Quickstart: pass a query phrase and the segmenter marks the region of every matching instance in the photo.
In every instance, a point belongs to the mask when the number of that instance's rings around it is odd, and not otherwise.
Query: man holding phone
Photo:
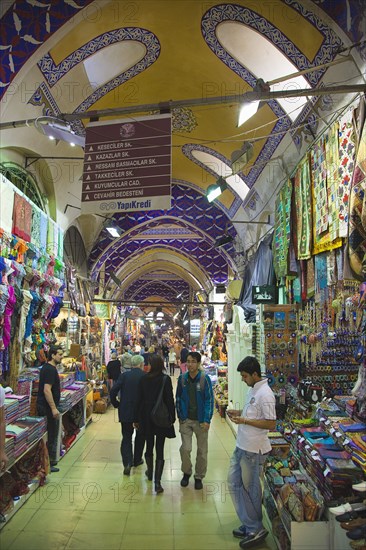
[[[228,485],[235,509],[242,525],[233,531],[234,536],[241,539],[240,547],[244,548],[265,538],[268,533],[262,524],[262,494],[261,479],[266,458],[271,449],[267,431],[275,429],[276,425],[275,396],[268,385],[267,379],[261,377],[261,366],[255,357],[247,356],[239,363],[237,370],[240,374],[242,379],[250,388],[247,395],[243,410],[227,410],[228,415],[232,422],[238,425],[236,447],[231,460],[228,476]]]

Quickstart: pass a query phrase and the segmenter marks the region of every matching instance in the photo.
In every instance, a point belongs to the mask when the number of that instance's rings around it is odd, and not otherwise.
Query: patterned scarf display
[[[366,252],[366,226],[364,221],[365,207],[366,175],[366,124],[364,124],[363,130],[358,148],[355,168],[353,173],[352,186],[350,201],[349,245],[349,258],[351,267],[355,274],[360,277],[362,276],[362,265]]]
[[[12,233],[17,236],[21,238],[27,242],[30,242],[31,234],[32,211],[32,207],[30,203],[23,197],[16,193],[14,197],[13,216],[13,224]]]
[[[339,177],[337,194],[339,203],[339,209],[338,213],[339,221],[339,237],[347,237],[348,230],[349,210],[349,201],[352,175],[354,167],[355,147],[355,138],[352,117],[352,112],[350,109],[341,119],[339,123]]]
[[[290,180],[281,188],[276,200],[275,213],[275,222],[272,252],[273,250],[273,260],[275,273],[277,278],[285,277],[288,273],[288,256],[290,241],[290,218],[291,202],[292,184]]]
[[[295,175],[295,202],[298,215],[297,218],[297,236],[298,241],[297,258],[300,259],[309,259],[311,255],[311,238],[312,226],[311,203],[311,183],[309,161],[307,157],[299,166]]]

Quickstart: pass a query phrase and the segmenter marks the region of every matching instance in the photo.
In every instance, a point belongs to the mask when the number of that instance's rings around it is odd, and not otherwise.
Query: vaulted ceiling
[[[192,300],[200,289],[207,290],[241,273],[244,252],[269,230],[268,216],[273,216],[275,194],[326,122],[355,98],[356,94],[312,96],[311,89],[338,85],[364,83],[365,67],[365,45],[352,46],[364,39],[365,7],[363,0],[322,0],[316,1],[278,0],[238,1],[234,3],[200,2],[195,0],[155,1],[58,0],[54,2],[25,0],[2,3],[0,84],[2,119],[1,160],[11,160],[29,167],[47,196],[50,210],[65,229],[74,225],[80,230],[88,257],[88,274],[97,281],[101,277],[109,297],[140,301],[171,302],[180,294],[186,300]],[[165,110],[170,101],[183,102],[191,99],[198,101],[172,109],[173,129],[171,208],[165,210],[114,214],[114,220],[121,230],[121,237],[113,239],[106,233],[100,216],[80,214],[83,150],[61,142],[52,143],[37,131],[35,120],[43,116],[91,113],[107,109],[119,112],[118,118],[123,118],[123,108],[137,108],[132,117],[159,112],[141,106],[161,104]],[[325,64],[325,66],[274,85],[270,90],[309,89],[309,96],[266,101],[249,121],[238,129],[237,122],[241,95],[253,89],[258,78],[268,81]],[[238,175],[231,175],[231,154],[242,147],[244,141],[253,143],[253,157]],[[228,189],[210,205],[206,198],[206,190],[220,175],[227,179]],[[82,136],[90,119],[84,117],[72,123],[74,130]],[[233,241],[217,249],[214,241],[225,233],[233,237]],[[205,103],[206,98],[223,98],[214,104]],[[332,61],[343,59],[341,64],[333,66]],[[12,121],[23,121],[10,128]],[[118,285],[111,274],[122,282]]]

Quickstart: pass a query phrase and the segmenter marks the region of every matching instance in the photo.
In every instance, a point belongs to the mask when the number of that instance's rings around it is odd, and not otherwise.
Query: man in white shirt
[[[242,411],[238,410],[228,410],[227,413],[232,421],[238,425],[236,447],[231,460],[228,476],[228,485],[236,512],[241,522],[241,526],[233,531],[234,537],[241,538],[240,547],[244,548],[252,543],[263,539],[269,533],[263,528],[262,517],[262,494],[261,479],[266,458],[271,449],[267,431],[275,429],[276,423],[275,398],[266,378],[262,379],[260,365],[255,357],[247,356],[239,363],[237,370],[241,375],[242,381],[246,383],[250,388]]]

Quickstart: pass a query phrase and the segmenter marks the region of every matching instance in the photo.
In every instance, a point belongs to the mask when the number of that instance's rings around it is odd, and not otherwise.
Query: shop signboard
[[[106,216],[118,212],[158,210],[171,208],[171,114],[164,114],[137,118],[90,123],[86,129],[86,136],[81,205],[82,213],[94,213]]]
[[[272,304],[277,303],[277,289],[275,285],[262,285],[258,286],[252,286],[252,304]]]
[[[94,302],[95,310],[95,316],[101,319],[110,319],[110,303],[106,302]]]

